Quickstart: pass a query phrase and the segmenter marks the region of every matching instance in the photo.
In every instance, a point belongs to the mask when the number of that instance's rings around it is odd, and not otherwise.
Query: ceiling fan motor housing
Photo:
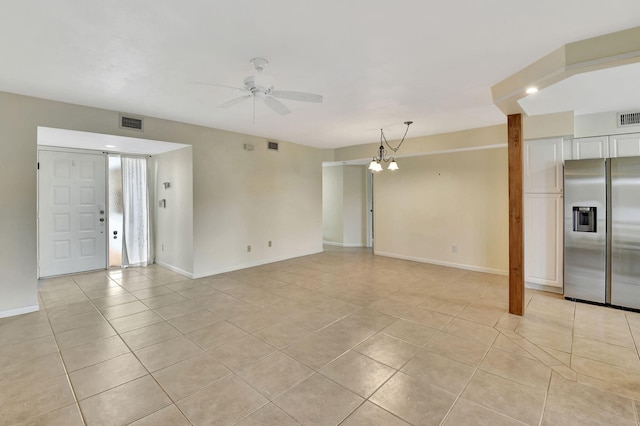
[[[245,89],[251,93],[256,96],[266,96],[273,87],[272,82],[270,77],[264,74],[258,74],[253,76],[249,76],[244,79],[244,85]]]

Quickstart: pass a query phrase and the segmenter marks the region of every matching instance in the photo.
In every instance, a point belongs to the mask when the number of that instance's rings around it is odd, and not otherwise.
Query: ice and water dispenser
[[[586,232],[597,233],[597,207],[587,207],[573,206],[573,232]]]

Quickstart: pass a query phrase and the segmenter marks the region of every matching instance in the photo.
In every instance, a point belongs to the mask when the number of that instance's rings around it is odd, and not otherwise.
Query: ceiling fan
[[[291,100],[296,101],[321,103],[324,96],[310,93],[294,91],[274,90],[273,83],[271,77],[262,72],[268,64],[267,60],[263,58],[253,58],[250,62],[255,69],[256,73],[245,78],[243,82],[243,87],[236,87],[213,84],[215,86],[225,87],[234,89],[238,91],[246,92],[245,95],[235,98],[218,106],[220,108],[228,108],[240,103],[250,98],[253,98],[254,108],[254,124],[255,122],[255,99],[263,100],[267,107],[281,115],[285,115],[291,112],[287,106],[277,99]]]

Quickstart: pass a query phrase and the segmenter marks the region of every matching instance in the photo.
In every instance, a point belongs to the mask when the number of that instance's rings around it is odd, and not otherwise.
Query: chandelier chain
[[[380,141],[382,146],[382,143],[386,144],[388,148],[392,150],[394,153],[398,151],[404,141],[408,131],[409,127],[412,122],[410,121],[406,121],[408,122],[403,123],[407,125],[405,132],[400,142],[397,147],[394,147],[390,145],[385,136],[382,127],[381,130],[381,137]]]

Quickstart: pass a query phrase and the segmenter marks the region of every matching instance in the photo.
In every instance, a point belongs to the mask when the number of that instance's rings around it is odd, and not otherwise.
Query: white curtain
[[[146,266],[148,262],[150,253],[149,216],[149,205],[147,185],[147,158],[123,157],[122,160],[123,224],[124,241],[122,262],[124,266]]]

